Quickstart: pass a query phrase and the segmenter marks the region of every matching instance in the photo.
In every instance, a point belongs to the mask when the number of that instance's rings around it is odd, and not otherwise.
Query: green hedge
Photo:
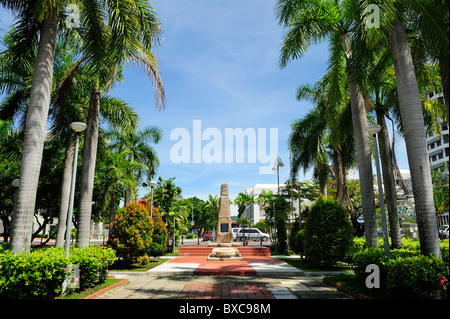
[[[354,253],[352,260],[353,269],[358,280],[363,286],[368,275],[365,271],[367,265],[374,264],[378,266],[380,270],[380,295],[391,298],[405,298],[434,299],[443,294],[447,294],[448,288],[449,269],[448,256],[449,247],[448,240],[440,243],[442,254],[442,260],[433,256],[426,256],[420,255],[420,249],[417,241],[406,241],[402,249],[391,250],[390,256],[385,256],[384,249],[362,249]]]
[[[36,249],[27,254],[17,254],[15,255],[3,246],[0,250],[0,298],[20,299],[43,298],[43,299],[54,298],[61,294],[62,290],[62,286],[68,272],[66,270],[70,264],[75,264],[79,266],[79,276],[80,289],[84,289],[95,285],[104,282],[107,276],[108,268],[115,260],[115,252],[111,249],[99,246],[93,246],[80,249],[76,248],[71,249],[69,258],[66,258],[63,247],[54,248]]]

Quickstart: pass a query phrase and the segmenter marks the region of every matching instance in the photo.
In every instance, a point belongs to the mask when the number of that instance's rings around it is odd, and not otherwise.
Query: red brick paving
[[[273,296],[263,283],[258,284],[187,284],[179,294],[178,299],[275,299]]]
[[[256,275],[256,271],[248,263],[244,262],[236,263],[227,262],[223,262],[217,261],[219,262],[211,262],[200,264],[194,272],[194,275],[225,275],[248,276],[252,276]]]

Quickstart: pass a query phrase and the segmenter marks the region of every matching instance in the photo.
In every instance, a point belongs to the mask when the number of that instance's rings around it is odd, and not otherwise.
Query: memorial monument
[[[233,243],[233,238],[231,226],[231,220],[230,201],[228,195],[228,185],[224,183],[221,186],[221,191],[219,201],[218,220],[216,241],[218,244],[227,243]]]
[[[230,206],[230,202],[228,194],[228,185],[225,183],[221,185],[221,189],[219,201],[218,220],[217,229],[216,242],[211,245],[208,244],[208,246],[216,246],[220,248],[214,248],[209,256],[208,260],[231,260],[242,259],[240,252],[237,248],[232,248],[233,244],[233,237],[231,223],[232,225]]]

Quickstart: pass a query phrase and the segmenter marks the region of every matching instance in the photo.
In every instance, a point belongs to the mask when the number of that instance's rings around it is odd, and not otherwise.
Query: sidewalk
[[[161,265],[150,270],[146,274],[138,273],[132,273],[110,272],[117,278],[125,278],[129,280],[128,284],[106,294],[99,298],[103,299],[353,299],[353,297],[323,283],[323,274],[316,273],[308,274],[273,257],[246,257],[241,261],[207,261],[207,257],[201,256],[193,256],[191,257],[176,257]]]

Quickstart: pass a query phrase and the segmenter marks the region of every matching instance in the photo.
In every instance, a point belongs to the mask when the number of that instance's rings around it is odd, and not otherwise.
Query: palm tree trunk
[[[427,149],[421,100],[410,50],[407,39],[405,30],[403,24],[398,20],[392,21],[392,30],[390,34],[390,42],[395,70],[400,111],[404,128],[404,132],[413,191],[415,202],[416,219],[418,224],[421,253],[427,255],[441,256],[437,230],[430,168]]]
[[[339,204],[345,208],[345,187],[346,189],[345,180],[345,173],[343,160],[341,150],[339,147],[335,147],[337,148],[334,148],[334,159],[335,173],[337,189],[336,195],[336,199],[339,203]]]
[[[46,128],[52,87],[54,55],[58,24],[58,13],[54,13],[44,18],[41,29],[40,38],[34,73],[32,81],[30,97],[27,112],[26,125],[20,176],[20,184],[19,184],[14,223],[12,227],[11,246],[11,250],[16,254],[22,252],[28,253],[30,248],[33,220],[38,182],[42,157],[44,143],[47,131]]]
[[[377,223],[376,216],[375,200],[373,184],[373,175],[371,157],[371,152],[369,140],[369,135],[366,130],[367,126],[367,120],[365,108],[363,101],[363,97],[357,85],[351,80],[349,84],[352,113],[352,119],[354,132],[355,146],[356,150],[360,184],[364,222],[364,226],[366,245],[370,248],[374,248],[378,247]]]
[[[375,199],[373,185],[373,176],[369,135],[366,130],[367,126],[367,119],[363,96],[357,84],[352,71],[351,58],[351,51],[347,34],[341,32],[341,36],[348,64],[347,69],[349,81],[349,87],[354,135],[360,184],[361,189],[362,205],[364,220],[364,226],[366,245],[370,248],[374,248],[378,247],[377,223],[376,218]]]
[[[392,156],[390,146],[389,136],[384,116],[384,112],[378,108],[375,108],[377,119],[377,123],[382,127],[378,134],[378,138],[382,170],[383,177],[384,191],[387,206],[390,231],[392,243],[392,248],[398,249],[402,246],[398,211],[396,191],[396,187],[392,162]]]
[[[96,160],[98,139],[99,123],[100,91],[99,89],[93,89],[91,95],[89,106],[87,121],[87,125],[83,147],[81,175],[80,195],[80,199],[78,215],[77,247],[81,248],[89,246],[92,205],[92,199]]]
[[[65,155],[64,169],[63,173],[61,189],[60,210],[58,220],[58,226],[55,247],[63,247],[65,242],[65,234],[70,194],[72,171],[74,152],[74,145],[71,141],[66,150]]]

